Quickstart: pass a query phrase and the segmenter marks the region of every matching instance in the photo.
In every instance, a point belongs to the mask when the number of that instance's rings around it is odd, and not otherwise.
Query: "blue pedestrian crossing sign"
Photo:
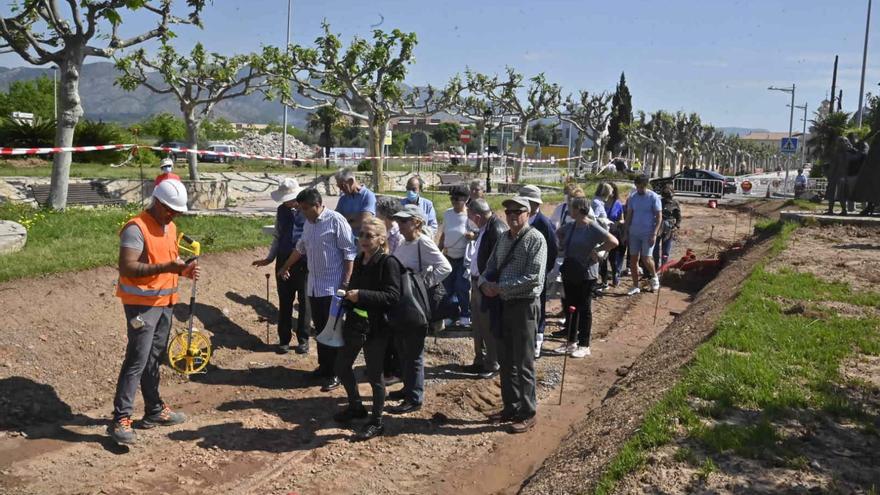
[[[793,137],[789,138],[785,137],[781,138],[780,147],[780,152],[783,154],[796,154],[798,147],[798,138]]]

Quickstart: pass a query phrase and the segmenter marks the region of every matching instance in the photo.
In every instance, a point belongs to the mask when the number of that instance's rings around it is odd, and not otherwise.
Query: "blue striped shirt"
[[[342,283],[344,274],[344,261],[354,261],[357,253],[356,245],[352,239],[352,231],[346,219],[340,214],[330,209],[325,207],[314,223],[307,221],[304,225],[303,233],[297,245],[297,251],[307,256],[307,266],[309,270],[308,285],[309,296],[316,297],[332,296]]]

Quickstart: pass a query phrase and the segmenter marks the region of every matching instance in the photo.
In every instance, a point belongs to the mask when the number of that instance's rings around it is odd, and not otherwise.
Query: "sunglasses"
[[[511,209],[505,209],[505,214],[508,215],[518,215],[526,212],[526,210],[522,209],[513,210]]]

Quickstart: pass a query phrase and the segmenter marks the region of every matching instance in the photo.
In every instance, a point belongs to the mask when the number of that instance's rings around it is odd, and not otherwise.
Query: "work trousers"
[[[465,258],[447,258],[453,270],[450,273],[443,281],[444,287],[449,297],[455,301],[459,308],[461,317],[471,317],[471,312],[470,296],[471,286],[470,278],[467,273],[468,266],[465,263]]]
[[[311,306],[311,315],[316,334],[320,334],[323,330],[329,318],[329,314],[332,300],[332,296],[325,296],[317,297],[311,296],[308,298]],[[319,342],[317,343],[318,361],[318,374],[327,377],[333,377],[337,351],[337,348],[327,346]]]
[[[599,264],[600,272],[600,276],[603,283],[607,283],[609,279],[609,264],[610,268],[611,279],[619,279],[624,260],[625,247],[621,245],[609,251],[605,260],[600,260]]]
[[[426,325],[422,327],[395,331],[393,338],[395,348],[400,355],[404,400],[414,404],[422,404],[424,397],[424,356],[425,340],[428,329]]]
[[[310,320],[310,308],[309,299],[306,294],[308,274],[304,259],[290,269],[290,277],[286,280],[278,276],[277,272],[287,260],[288,255],[279,255],[276,259],[276,283],[279,301],[278,325],[277,329],[280,345],[289,345],[292,339],[294,300],[298,298],[299,302],[296,330],[298,344],[307,343],[309,335],[308,328]]]
[[[377,335],[352,334],[346,333],[344,336],[345,344],[338,352],[335,365],[335,371],[346,391],[349,404],[358,406],[362,403],[356,379],[353,370],[353,366],[359,352],[363,349],[366,366],[367,379],[372,389],[372,419],[377,422],[381,421],[386,395],[383,373],[384,358],[389,338],[388,333],[381,333]]]
[[[118,379],[114,402],[113,421],[126,417],[131,417],[138,386],[139,384],[145,405],[145,416],[160,413],[164,405],[159,393],[160,374],[159,367],[166,351],[173,315],[171,306],[159,307],[132,305],[123,305],[127,326],[127,336],[128,340],[125,356]],[[144,325],[138,329],[133,327],[132,323],[139,315]]]
[[[502,334],[499,344],[499,355],[502,399],[505,412],[515,415],[518,419],[526,419],[536,415],[536,381],[534,352],[539,315],[539,301],[534,298],[502,301],[502,308],[500,313]]]
[[[563,304],[564,307],[575,307],[575,315],[567,320],[567,338],[569,343],[574,343],[576,339],[579,346],[590,347],[592,316],[592,302],[593,292],[596,282],[595,280],[589,279],[578,282],[563,281],[565,296]],[[577,320],[577,330],[570,327],[575,323],[571,320]]]
[[[484,296],[476,285],[478,278],[473,276],[472,281],[471,307],[472,311],[471,319],[473,342],[474,340],[474,358],[473,365],[482,366],[484,371],[495,371],[499,369],[498,356],[498,343],[496,338],[492,335],[491,330],[490,316],[488,310],[481,310]]]

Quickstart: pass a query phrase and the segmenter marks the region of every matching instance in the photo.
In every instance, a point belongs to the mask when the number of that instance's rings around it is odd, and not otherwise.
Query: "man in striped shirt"
[[[279,272],[279,276],[286,279],[289,275],[289,269],[303,257],[307,258],[308,275],[308,291],[313,323],[317,332],[322,331],[328,320],[332,298],[337,289],[347,287],[353,268],[353,262],[356,256],[356,245],[353,240],[351,228],[345,218],[340,214],[323,206],[321,194],[315,188],[308,188],[299,193],[296,199],[301,211],[306,218],[302,236],[298,242],[296,248]],[[328,379],[321,390],[329,391],[338,387],[340,382],[333,372],[337,349],[318,343],[318,367],[313,373],[315,377]]]

